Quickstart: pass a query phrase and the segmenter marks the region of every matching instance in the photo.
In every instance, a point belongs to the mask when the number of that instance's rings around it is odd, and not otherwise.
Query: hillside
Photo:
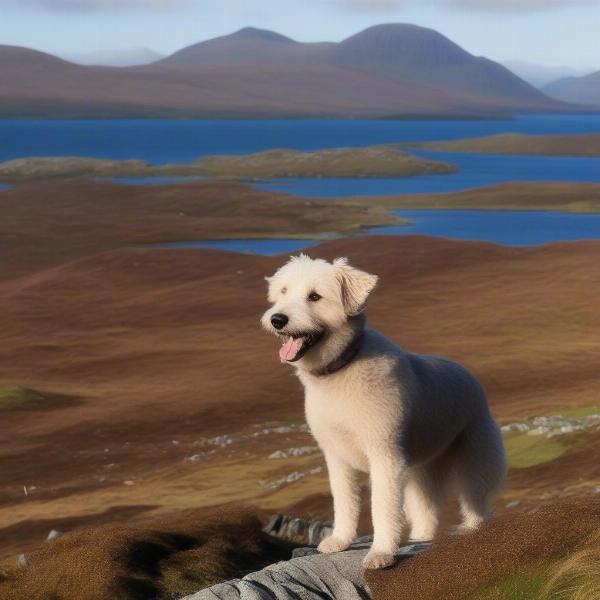
[[[0,82],[0,117],[214,117],[235,118],[352,117],[375,118],[409,115],[452,115],[467,116],[504,115],[516,112],[575,110],[570,106],[548,98],[498,64],[483,58],[475,57],[435,31],[411,25],[381,25],[367,30],[339,43],[301,43],[274,32],[250,28],[185,48],[154,64],[125,68],[86,66],[76,65],[40,52],[20,48],[0,47],[0,64],[3,76]]]
[[[450,40],[434,30],[406,24],[391,24],[372,27],[345,40],[336,46],[326,50],[325,57],[335,64],[375,73],[400,82],[420,82],[486,98],[502,98],[504,102],[537,103],[544,104],[547,100],[541,93],[499,64],[481,57],[475,57]]]
[[[550,96],[563,101],[589,105],[596,107],[600,107],[600,70],[582,77],[572,77],[564,78],[549,84],[543,88],[544,92]]]

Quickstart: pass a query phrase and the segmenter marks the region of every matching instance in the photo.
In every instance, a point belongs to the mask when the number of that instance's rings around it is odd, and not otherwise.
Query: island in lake
[[[456,140],[425,142],[414,144],[403,144],[408,146],[447,152],[458,152],[521,155],[556,156],[568,156],[589,157],[600,156],[600,134],[548,135],[531,135],[511,133]]]
[[[217,177],[237,179],[294,177],[406,177],[424,175],[454,173],[458,169],[454,166],[443,162],[415,156],[398,148],[388,146],[371,146],[362,148],[327,149],[311,152],[302,152],[285,149],[279,149],[244,155],[205,156],[194,163],[182,164],[152,165],[142,160],[111,160],[80,157],[37,157],[16,159],[0,164],[0,180],[9,182],[57,178],[92,177],[123,177],[136,178],[159,177]]]

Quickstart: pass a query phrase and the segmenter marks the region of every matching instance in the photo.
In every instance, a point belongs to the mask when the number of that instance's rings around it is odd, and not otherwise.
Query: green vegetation
[[[491,585],[484,588],[468,598],[468,600],[542,600],[541,593],[544,585],[547,579],[547,569],[537,569],[535,570],[529,570],[508,576]],[[549,600],[548,598],[544,598],[543,600]]]
[[[526,432],[523,433],[511,434],[505,438],[505,445],[507,456],[508,464],[510,468],[526,468],[549,462],[558,458],[567,450],[557,437],[549,438],[543,435],[530,435]]]
[[[0,411],[9,411],[29,407],[33,405],[39,405],[45,402],[45,397],[37,391],[14,385],[7,385],[5,386],[0,386]]]
[[[415,144],[403,144],[403,146],[421,147],[440,151],[453,152],[522,155],[551,156],[576,156],[591,157],[600,156],[600,134],[546,135],[533,135],[509,133],[495,135],[455,140],[427,142]]]
[[[374,205],[391,209],[416,209],[420,208],[435,209],[515,210],[532,210],[583,213],[600,213],[600,185],[593,183],[559,182],[512,182],[498,184],[456,192],[440,193],[425,193],[409,195],[364,197],[357,197],[345,199],[339,202],[347,204]]]
[[[72,405],[77,404],[77,400],[71,397],[57,394],[49,394],[16,385],[0,385],[0,412],[6,412],[18,410],[25,410],[46,409],[59,408]]]
[[[589,406],[567,409],[563,410],[554,414],[559,415],[566,419],[574,419],[583,418],[588,416],[600,414],[600,406],[597,405]]]

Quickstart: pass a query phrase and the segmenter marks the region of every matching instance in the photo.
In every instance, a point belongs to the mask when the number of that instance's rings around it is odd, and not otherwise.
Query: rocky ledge
[[[372,543],[372,536],[358,538],[347,551],[331,554],[320,554],[314,545],[296,549],[291,560],[279,562],[244,577],[216,585],[184,598],[183,600],[256,600],[263,599],[282,600],[292,598],[303,600],[364,600],[370,597],[370,592],[364,580],[364,571],[362,562]],[[430,544],[422,543],[414,543],[401,548],[397,554],[399,561],[429,549]]]

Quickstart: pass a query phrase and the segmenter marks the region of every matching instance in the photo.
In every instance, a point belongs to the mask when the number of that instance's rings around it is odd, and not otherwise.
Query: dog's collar
[[[360,350],[364,339],[364,331],[361,330],[350,342],[339,356],[323,368],[312,371],[310,372],[316,376],[324,376],[333,374],[345,367],[354,359]]]

